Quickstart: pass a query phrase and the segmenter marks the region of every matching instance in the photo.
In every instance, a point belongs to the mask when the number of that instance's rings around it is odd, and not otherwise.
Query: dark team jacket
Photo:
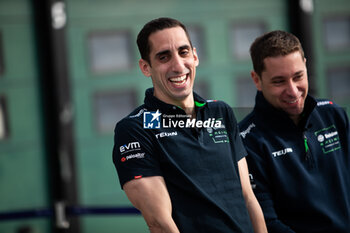
[[[243,197],[239,175],[237,161],[247,155],[240,138],[236,120],[230,107],[222,101],[206,101],[194,93],[196,108],[196,120],[206,124],[205,128],[193,127],[173,127],[176,120],[188,121],[184,111],[178,107],[164,103],[153,96],[153,88],[146,91],[145,103],[117,124],[115,131],[115,143],[113,153],[113,160],[117,170],[121,187],[129,180],[152,176],[160,176],[164,177],[173,207],[172,216],[181,233],[206,232],[252,232],[252,227]],[[212,125],[213,119],[221,121],[221,125]],[[159,119],[154,115],[157,111],[162,114]],[[160,128],[154,128],[159,126],[158,122],[162,123]],[[152,129],[143,127],[155,127]]]
[[[350,233],[350,154],[349,149],[350,139],[349,122],[344,110],[327,100],[316,100],[310,96],[307,97],[302,120],[298,126],[283,112],[274,108],[266,101],[261,92],[257,92],[256,104],[253,110],[239,125],[241,132],[241,136],[248,152],[247,160],[255,194],[263,210],[269,232],[326,233]]]

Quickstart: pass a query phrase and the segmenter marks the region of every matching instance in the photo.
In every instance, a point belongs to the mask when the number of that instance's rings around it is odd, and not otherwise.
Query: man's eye
[[[271,83],[275,84],[279,84],[283,83],[283,80],[275,80]]]
[[[163,56],[159,56],[159,60],[162,62],[164,62],[168,60],[169,60],[169,56],[165,55],[161,55]]]
[[[185,56],[189,54],[189,51],[187,50],[182,50],[181,52],[180,50],[180,55]]]

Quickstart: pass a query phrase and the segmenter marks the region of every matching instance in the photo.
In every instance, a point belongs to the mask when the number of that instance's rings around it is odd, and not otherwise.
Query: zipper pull
[[[307,138],[305,134],[303,134],[304,138],[304,144],[306,156],[306,160],[308,160],[310,157],[309,153],[309,149],[307,141]]]
[[[307,164],[310,170],[311,169],[315,169],[316,167],[316,165],[314,159],[311,154],[310,151],[308,144],[307,138],[304,132],[303,137],[304,135],[304,139],[305,155],[305,159]]]
[[[307,142],[307,138],[305,134],[304,135],[304,141],[305,151],[306,153],[310,150],[309,149]]]

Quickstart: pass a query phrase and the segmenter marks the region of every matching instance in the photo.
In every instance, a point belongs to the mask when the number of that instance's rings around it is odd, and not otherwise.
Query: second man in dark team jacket
[[[274,31],[257,38],[251,47],[251,55],[253,62],[254,70],[251,75],[258,90],[254,110],[240,124],[241,136],[248,152],[247,159],[256,196],[263,210],[269,232],[328,233],[350,233],[350,139],[349,122],[344,110],[327,100],[316,100],[308,94],[308,80],[306,66],[306,62],[301,44],[295,36],[289,33],[281,31]]]

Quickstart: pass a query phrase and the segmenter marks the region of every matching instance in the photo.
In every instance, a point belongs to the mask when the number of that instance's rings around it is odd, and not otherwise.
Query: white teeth
[[[293,101],[286,101],[291,104],[296,103],[298,99],[297,99]]]
[[[183,75],[183,76],[172,78],[170,78],[170,81],[173,82],[181,82],[185,80],[187,75]]]

